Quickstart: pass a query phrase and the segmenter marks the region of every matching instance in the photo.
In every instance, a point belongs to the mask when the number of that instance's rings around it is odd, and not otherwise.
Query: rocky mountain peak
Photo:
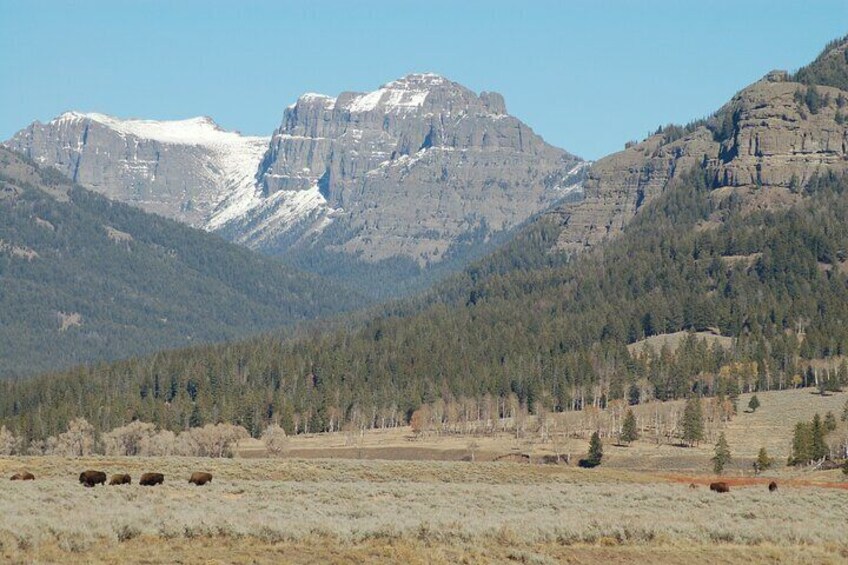
[[[522,122],[507,114],[503,96],[492,92],[477,94],[460,84],[433,73],[414,73],[386,83],[369,93],[344,92],[334,97],[307,92],[287,109],[256,174],[265,199],[312,202],[332,218],[334,238],[331,248],[375,261],[401,255],[423,264],[440,261],[454,239],[464,231],[494,232],[509,229],[563,197],[582,170],[579,159],[546,143]],[[264,229],[261,245],[275,245]]]
[[[479,97],[473,92],[460,84],[433,73],[412,73],[384,84],[376,90],[366,93],[345,91],[335,97],[311,92],[301,95],[296,102],[288,107],[284,121],[308,120],[313,112],[333,112],[352,115],[365,119],[362,115],[373,113],[379,115],[389,114],[418,115],[462,113],[504,115],[506,111],[504,100],[500,93],[482,92]]]
[[[340,253],[370,262],[401,258],[423,266],[443,261],[456,246],[467,248],[515,227],[579,188],[583,168],[581,159],[547,144],[532,129],[507,113],[503,96],[493,92],[478,93],[434,73],[413,73],[385,83],[371,92],[343,92],[335,96],[307,92],[284,110],[283,120],[270,139],[246,137],[223,129],[207,116],[173,121],[122,119],[98,113],[68,112],[46,124],[34,123],[7,143],[41,163],[57,166],[74,180],[109,197],[213,231],[242,244],[275,253],[307,249]]]

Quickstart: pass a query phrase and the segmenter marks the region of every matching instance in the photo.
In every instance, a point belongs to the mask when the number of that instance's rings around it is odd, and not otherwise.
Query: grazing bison
[[[131,484],[131,476],[128,474],[113,474],[110,480],[109,485],[118,485]]]
[[[153,486],[161,484],[164,482],[164,475],[160,473],[145,473],[140,476],[139,484],[143,486]]]
[[[207,483],[212,481],[212,474],[205,472],[193,472],[188,482],[193,484],[197,486],[202,486]]]
[[[773,492],[777,490],[778,489],[778,485],[777,484],[775,481],[771,481],[768,486],[768,488],[769,492]]]
[[[699,486],[694,483],[690,483],[689,486],[690,489],[697,489],[698,487]]]
[[[36,480],[33,474],[29,472],[24,472],[22,473],[17,473],[12,476],[10,480],[14,481],[19,480],[25,481],[30,480]]]
[[[98,484],[106,484],[107,476],[105,472],[90,470],[88,470],[81,473],[78,481],[86,487],[93,487]]]
[[[726,493],[730,491],[729,485],[725,482],[714,482],[710,484],[710,490],[714,491],[718,493]]]

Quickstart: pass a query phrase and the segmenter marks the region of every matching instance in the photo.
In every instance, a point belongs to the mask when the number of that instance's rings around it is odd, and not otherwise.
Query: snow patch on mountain
[[[215,176],[216,191],[208,195],[210,207],[215,211],[203,227],[210,231],[259,204],[255,201],[256,172],[270,141],[269,137],[244,136],[237,132],[223,130],[211,118],[203,117],[169,121],[130,119],[122,119],[99,113],[66,112],[49,123],[53,126],[74,125],[79,122],[93,122],[110,129],[121,136],[160,143],[166,146],[191,146],[203,150],[208,173]],[[141,162],[137,159],[127,160],[121,159],[122,166],[128,170],[138,170],[137,174],[155,180],[155,163]]]
[[[328,205],[317,184],[305,190],[282,190],[265,197],[259,189],[250,195],[243,195],[230,202],[224,213],[217,214],[209,224],[210,230],[237,228],[238,235],[234,237],[234,241],[254,248],[259,247],[273,239],[293,230],[306,234],[316,234],[332,223],[332,214],[336,211]]]
[[[96,122],[122,134],[164,143],[198,145],[210,147],[237,146],[256,141],[262,141],[267,144],[269,138],[244,136],[237,132],[223,130],[210,118],[205,116],[179,120],[162,121],[158,120],[122,119],[99,113],[85,113],[72,111],[65,113],[51,121],[50,124],[86,120]]]
[[[429,90],[412,90],[405,88],[396,88],[388,85],[380,89],[357,97],[352,100],[347,109],[352,113],[362,113],[372,111],[379,107],[389,110],[408,109],[416,109],[421,107],[429,94]]]

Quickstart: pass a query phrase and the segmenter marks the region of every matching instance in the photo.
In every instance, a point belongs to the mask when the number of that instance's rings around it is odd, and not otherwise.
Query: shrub
[[[276,424],[272,424],[263,432],[261,438],[269,454],[273,456],[277,456],[281,455],[285,448],[287,443],[287,437],[284,429]]]

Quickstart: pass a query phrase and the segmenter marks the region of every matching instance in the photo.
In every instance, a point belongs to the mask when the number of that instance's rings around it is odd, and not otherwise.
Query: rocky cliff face
[[[285,110],[283,120],[271,139],[245,137],[221,130],[208,118],[169,122],[117,119],[98,114],[67,113],[46,124],[34,123],[6,144],[41,163],[55,166],[78,182],[109,197],[213,231],[249,247],[282,254],[294,247],[340,252],[368,262],[401,257],[423,266],[440,262],[458,241],[484,240],[492,234],[512,229],[579,188],[585,162],[546,143],[527,126],[507,113],[503,97],[494,93],[475,93],[438,75],[414,74],[389,83],[370,93],[344,92],[335,98],[307,93]]]
[[[709,119],[685,128],[670,128],[624,150],[600,160],[591,167],[584,185],[584,200],[576,204],[563,206],[554,211],[564,226],[557,247],[568,252],[577,252],[618,234],[643,206],[662,193],[669,182],[700,166],[714,189],[712,198],[720,200],[734,196],[741,205],[751,210],[790,205],[802,197],[797,192],[813,175],[831,171],[839,174],[848,170],[848,92],[829,86],[814,86],[793,82],[786,72],[776,71],[743,90]]]
[[[417,74],[393,81],[368,94],[345,92],[334,98],[313,94],[304,95],[285,111],[282,126],[275,132],[257,175],[265,199],[291,199],[303,192],[322,205],[323,225],[335,224],[321,236],[327,249],[349,253],[369,262],[397,256],[407,257],[423,265],[440,261],[456,240],[470,233],[483,234],[511,229],[539,211],[546,209],[578,186],[583,161],[546,143],[522,122],[507,114],[502,96],[494,93],[477,94],[438,75]],[[257,235],[249,222],[237,231],[269,248],[290,241],[290,233],[273,234],[262,228]]]
[[[558,241],[557,247],[570,253],[576,253],[619,234],[640,208],[662,193],[670,180],[702,162],[704,155],[714,154],[719,146],[713,139],[712,133],[705,128],[700,129],[682,139],[666,144],[663,135],[655,135],[622,151],[599,160],[589,170],[584,185],[584,197],[582,201],[560,207],[552,213],[560,218],[563,228]]]
[[[147,211],[176,219],[197,227],[204,227],[212,213],[224,198],[245,185],[252,186],[257,165],[268,144],[268,138],[244,137],[236,133],[223,131],[209,117],[177,121],[121,120],[103,114],[68,112],[46,124],[34,123],[14,136],[6,145],[26,155],[39,163],[54,166],[73,180],[112,199],[135,205]]]

